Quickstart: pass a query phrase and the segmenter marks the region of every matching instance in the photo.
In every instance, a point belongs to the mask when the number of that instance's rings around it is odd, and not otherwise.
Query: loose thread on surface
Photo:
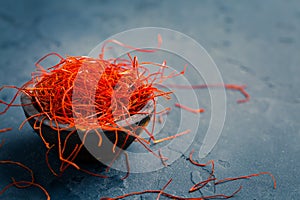
[[[211,164],[211,171],[209,176],[206,180],[202,181],[199,182],[195,184],[190,188],[189,192],[194,192],[202,188],[210,182],[215,180],[217,179],[212,176],[214,176],[215,168],[214,160],[210,160],[206,163],[199,163],[194,160],[193,160],[192,156],[194,152],[194,148],[190,153],[189,158],[190,162],[195,165],[201,167],[205,167]]]
[[[225,178],[221,180],[216,181],[215,184],[216,185],[231,181],[233,181],[243,179],[248,179],[252,177],[255,177],[263,175],[268,175],[272,178],[273,184],[273,188],[276,189],[277,185],[276,179],[275,179],[274,175],[269,172],[259,172],[259,173],[247,175],[235,177]]]
[[[124,152],[125,158],[126,159],[126,163],[127,171],[125,176],[120,179],[125,180],[127,177],[128,179],[128,177],[130,173],[130,165],[129,161],[128,154],[127,152]]]
[[[173,104],[177,107],[181,108],[190,112],[194,113],[198,114],[196,113],[202,113],[206,111],[202,108],[198,109],[193,109],[184,105],[177,103]]]
[[[16,181],[14,177],[11,177],[11,178],[13,182],[7,185],[0,191],[0,195],[3,195],[7,190],[13,186],[17,187],[15,188],[23,189],[28,188],[32,186],[33,186],[37,187],[43,191],[47,198],[47,200],[50,200],[50,196],[46,189],[42,186],[39,184],[35,183],[34,175],[32,170],[30,168],[23,164],[19,162],[7,160],[0,160],[0,164],[6,164],[15,165],[20,167],[24,169],[30,173],[31,181],[19,180],[21,181]]]
[[[169,140],[175,139],[176,138],[187,134],[191,132],[191,130],[189,129],[184,131],[171,136],[160,139],[154,140],[153,143],[156,144]]]
[[[0,195],[3,195],[7,190],[13,186],[14,186],[18,188],[22,189],[25,187],[20,187],[19,183],[20,184],[28,184],[28,186],[34,186],[38,188],[46,195],[46,199],[49,200],[51,199],[49,194],[46,189],[42,186],[40,184],[28,181],[13,181],[13,182],[4,187],[0,192]]]
[[[2,128],[4,129],[0,129],[0,133],[2,133],[7,132],[12,130],[12,128]]]
[[[146,190],[137,192],[133,192],[129,193],[116,197],[110,198],[112,197],[103,197],[99,199],[101,200],[118,200],[133,196],[153,193],[160,194],[160,196],[164,196],[170,199],[183,200],[199,200],[218,199],[227,199],[231,198],[237,194],[242,188],[242,186],[241,185],[238,189],[231,194],[230,195],[220,194],[213,195],[200,197],[183,197],[174,195],[167,193],[162,190]],[[170,179],[168,183],[165,185],[169,185],[167,184],[173,179]]]
[[[167,159],[168,161],[168,158],[163,156],[160,148],[158,151],[162,164],[166,167],[168,166],[166,162]]]
[[[159,200],[161,195],[168,186],[172,181],[172,177],[163,187],[164,188],[162,188],[160,193],[158,193],[156,200]]]
[[[30,173],[31,181],[33,183],[35,181],[33,172],[30,168],[23,164],[19,162],[7,160],[0,160],[0,164],[6,164],[15,165],[20,167],[26,170]]]
[[[56,176],[61,176],[57,174],[59,173],[56,173],[50,164],[49,159],[49,154],[51,150],[55,145],[56,144],[54,144],[50,146],[47,150],[45,154],[45,158],[48,169],[50,170],[52,174]]]
[[[201,181],[195,184],[190,188],[189,192],[193,192],[198,190],[202,188],[210,182],[214,181],[213,182],[213,183],[215,186],[220,184],[228,182],[233,181],[244,179],[248,179],[252,177],[255,177],[263,175],[268,175],[272,178],[274,190],[277,186],[276,180],[273,174],[269,172],[261,172],[248,175],[240,176],[236,177],[232,177],[226,178],[219,180],[216,178],[214,176],[215,169],[214,168],[214,162],[215,161],[211,160],[204,164],[199,163],[194,160],[193,160],[192,156],[194,152],[194,150],[193,149],[190,153],[189,158],[190,162],[196,166],[205,167],[210,164],[212,165],[211,173],[207,179],[203,181]]]
[[[245,103],[249,101],[250,99],[250,94],[244,89],[246,89],[246,85],[228,84],[209,84],[191,85],[186,85],[170,84],[166,84],[166,85],[162,87],[168,87],[180,89],[196,89],[213,88],[224,88],[228,90],[239,91],[244,97],[244,99],[239,99],[238,98],[237,103]]]

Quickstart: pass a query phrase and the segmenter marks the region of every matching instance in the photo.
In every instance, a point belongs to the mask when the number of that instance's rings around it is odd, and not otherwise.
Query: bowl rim
[[[152,115],[154,112],[154,103],[153,101],[156,101],[156,97],[154,100],[149,100],[145,106],[140,110],[140,114],[135,114],[131,116],[126,119],[119,121],[115,123],[120,127],[127,127],[134,126],[147,117]],[[21,92],[20,99],[22,107],[26,115],[28,115],[27,118],[31,116],[36,115],[40,113],[35,107],[32,102],[32,97],[30,97],[27,93],[23,92]],[[76,129],[76,125],[73,127],[69,127],[68,124],[63,124],[58,122],[58,126],[63,129],[65,130],[69,130],[70,131]],[[43,124],[48,126],[50,127],[51,121],[51,120],[47,118],[43,120]],[[39,116],[35,116],[37,117],[33,117],[33,119],[37,120],[40,122],[42,118]],[[51,125],[55,127],[55,123]]]

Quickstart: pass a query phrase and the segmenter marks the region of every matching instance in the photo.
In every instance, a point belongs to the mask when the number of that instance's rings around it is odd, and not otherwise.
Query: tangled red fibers
[[[145,106],[148,101],[154,101],[155,97],[162,96],[168,97],[169,92],[164,92],[156,88],[153,84],[159,73],[153,74],[149,74],[146,68],[139,65],[134,57],[134,61],[111,62],[104,60],[85,57],[72,57],[70,56],[64,59],[49,72],[43,71],[34,77],[34,81],[38,83],[31,88],[26,88],[26,93],[32,97],[38,104],[43,113],[47,115],[50,119],[54,119],[58,122],[64,124],[74,125],[74,115],[78,118],[83,117],[79,120],[84,125],[89,126],[87,113],[95,107],[97,118],[99,123],[99,127],[103,129],[110,128],[117,121],[125,119],[129,116],[137,113]],[[96,86],[94,94],[90,92]],[[75,92],[76,99],[72,98]],[[72,90],[76,87],[76,91]],[[77,109],[73,110],[74,106]]]

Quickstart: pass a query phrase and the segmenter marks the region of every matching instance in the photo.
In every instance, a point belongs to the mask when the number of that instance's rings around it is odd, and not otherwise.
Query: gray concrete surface
[[[148,1],[73,1],[1,0],[0,5],[0,85],[21,85],[29,79],[36,60],[45,54],[54,51],[64,55],[85,55],[98,43],[111,35],[131,28],[147,26],[156,26],[174,29],[189,35],[205,47],[216,62],[225,82],[232,83],[247,84],[252,98],[249,103],[238,105],[233,102],[239,95],[230,92],[228,96],[228,106],[226,122],[222,135],[217,145],[205,160],[212,159],[216,161],[216,174],[219,178],[241,175],[263,171],[271,171],[278,180],[278,188],[273,191],[270,177],[260,177],[218,186],[217,192],[230,193],[241,184],[245,187],[233,199],[299,199],[300,139],[299,109],[300,105],[300,65],[300,2],[296,0],[281,1],[277,0],[233,1]],[[142,174],[132,174],[124,181],[118,179],[125,173],[112,170],[110,179],[101,179],[84,174],[73,169],[68,170],[61,178],[54,177],[47,168],[44,159],[45,149],[41,141],[27,124],[21,132],[16,129],[25,118],[20,108],[14,108],[1,117],[0,127],[14,127],[13,131],[1,134],[0,139],[5,139],[5,144],[0,150],[0,160],[9,159],[23,162],[34,170],[37,181],[47,189],[53,199],[98,199],[104,196],[117,196],[128,192],[149,189],[159,189],[172,177],[173,181],[166,191],[178,195],[189,197],[202,195],[200,193],[188,194],[188,189],[196,182],[207,175],[207,171],[192,166],[186,158],[189,152],[185,152],[181,158],[168,167],[155,172]],[[45,199],[39,190],[32,188],[25,190],[10,189],[4,195],[0,195],[0,199]],[[0,188],[5,186],[10,180],[11,176],[19,177],[28,176],[16,167],[0,166]],[[14,91],[6,90],[0,93],[1,99],[10,99]],[[129,199],[156,199],[154,195],[144,195],[140,197],[133,197]],[[201,190],[204,195],[214,194],[211,186]],[[206,127],[209,117],[204,115],[201,124]],[[201,142],[196,140],[191,148],[198,148]],[[98,170],[98,165],[86,166],[93,170]]]

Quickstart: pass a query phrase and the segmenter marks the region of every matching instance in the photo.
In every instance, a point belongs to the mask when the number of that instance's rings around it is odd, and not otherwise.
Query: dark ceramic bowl
[[[116,140],[116,131],[104,131],[98,130],[98,134],[100,132],[103,139],[102,145],[99,147],[98,145],[99,137],[96,133],[95,130],[91,130],[85,142],[88,146],[84,146],[76,157],[75,161],[83,162],[87,162],[101,160],[99,161],[109,162],[112,158],[116,156],[116,152],[112,152],[112,147]],[[132,115],[129,119],[117,122],[118,126],[128,130],[134,130],[135,134],[138,135],[142,132],[141,126],[146,126],[150,120],[154,110],[154,105],[153,101],[149,101],[145,106],[140,112],[143,113],[150,113],[148,114],[140,114]],[[45,139],[50,145],[54,144],[58,144],[57,131],[50,127],[50,120],[46,119],[42,120],[45,116],[43,116],[30,118],[28,121],[38,135],[42,134]],[[27,118],[40,113],[37,105],[35,105],[33,99],[22,92],[21,97],[21,104],[22,102],[24,112]],[[119,148],[124,150],[128,148],[131,143],[137,138],[133,135],[129,135],[124,131],[117,131],[117,145]],[[76,145],[82,144],[82,140],[81,140],[79,135],[81,131],[76,130],[76,132],[69,137],[64,153],[63,152],[64,157],[68,157],[74,149]],[[70,132],[75,130],[75,128],[68,128],[68,124],[58,124],[59,128],[63,128],[65,130],[60,131],[61,139],[62,144],[65,141],[66,137]],[[41,134],[39,129],[33,127],[39,127],[41,124]]]

